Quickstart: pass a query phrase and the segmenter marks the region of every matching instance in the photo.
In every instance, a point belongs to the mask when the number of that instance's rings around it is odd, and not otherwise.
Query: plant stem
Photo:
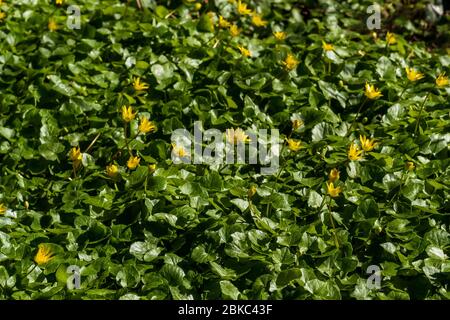
[[[286,163],[285,159],[283,159],[283,152],[285,148],[286,144],[286,142],[284,142],[280,152],[280,159],[284,160],[283,161],[283,164],[277,174],[275,181],[275,187],[277,186],[278,180],[280,176],[286,165]],[[270,203],[267,204],[266,212],[266,216],[269,216],[270,212]],[[287,140],[289,140],[294,130],[293,127],[287,138]],[[273,195],[275,188],[274,188],[271,193],[269,197],[270,197]]]
[[[431,92],[428,92],[420,108],[420,109],[417,121],[414,133],[414,136],[416,136],[417,130],[418,130],[421,116],[425,103],[427,100]]]
[[[357,114],[354,120],[353,121],[351,126],[347,134],[347,135],[351,134],[353,127],[356,122],[357,118],[358,118],[362,108],[365,104],[367,101],[368,99],[367,96],[360,106],[357,112]]]
[[[330,196],[330,201],[328,205],[330,221],[333,229],[333,233],[335,242],[337,248],[339,248],[339,244],[336,233],[336,230],[333,217],[332,218],[331,205],[331,198]]]
[[[405,86],[402,92],[400,93],[399,98],[400,99],[401,99],[405,91],[407,90],[409,82],[405,85]]]
[[[90,144],[86,149],[84,152],[85,153],[89,152],[92,147],[100,136],[102,134],[100,133],[99,132]]]
[[[317,212],[318,215],[322,209],[326,199],[327,195],[325,194],[322,199],[321,203]]]
[[[125,143],[127,148],[130,155],[131,157],[132,155],[129,145],[127,137],[127,127],[128,123],[126,121],[124,124],[124,133]]]

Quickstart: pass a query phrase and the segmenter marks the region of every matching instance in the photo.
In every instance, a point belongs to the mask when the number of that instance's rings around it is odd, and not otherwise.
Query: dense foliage
[[[0,3],[0,299],[397,299],[450,299],[449,174],[450,112],[448,79],[450,69],[448,16],[428,20],[426,2],[381,2],[381,29],[367,29],[368,8],[374,1],[227,1],[93,1],[7,0]],[[194,121],[201,121],[204,129],[279,129],[281,145],[280,166],[274,175],[260,175],[260,164],[174,164],[170,153],[190,152],[172,144],[171,132],[182,127],[193,133]],[[81,288],[68,289],[69,265],[81,267]],[[369,265],[381,269],[381,287],[368,286]],[[68,27],[67,20],[76,21],[69,5],[80,7],[80,29]]]

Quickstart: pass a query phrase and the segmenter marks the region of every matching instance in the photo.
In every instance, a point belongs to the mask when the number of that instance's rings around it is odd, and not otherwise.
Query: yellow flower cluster
[[[34,260],[36,263],[36,264],[40,266],[45,264],[49,262],[53,257],[54,254],[51,249],[49,245],[40,243],[38,246],[38,250],[35,256]]]
[[[236,128],[238,129],[227,129],[226,132],[226,138],[228,143],[233,144],[250,142],[250,138],[248,136],[245,132],[245,131],[240,128]]]
[[[292,54],[288,54],[284,61],[282,63],[288,71],[290,71],[296,68],[299,63],[299,62]]]
[[[7,209],[5,205],[2,203],[0,203],[0,215],[5,213]]]
[[[372,100],[373,100],[377,99],[382,96],[381,91],[380,91],[373,85],[371,85],[367,82],[366,81],[365,88],[365,93],[366,97]]]
[[[136,91],[143,91],[149,88],[148,84],[144,82],[141,82],[141,79],[138,77],[133,79],[133,86]]]
[[[52,19],[51,18],[48,22],[48,29],[52,32],[56,31],[58,28],[58,26],[56,22]]]
[[[425,77],[424,76],[424,75],[416,70],[417,69],[413,68],[406,67],[405,69],[407,76],[408,79],[413,82],[417,81]]]
[[[288,147],[288,149],[294,152],[295,152],[301,149],[302,147],[301,141],[293,139],[287,139]]]
[[[251,57],[251,53],[248,49],[244,48],[246,47],[238,46],[238,48],[243,56],[246,57]]]
[[[360,140],[361,150],[360,148],[357,144],[353,143],[350,146],[348,152],[348,159],[352,161],[357,161],[363,159],[363,151],[365,152],[369,152],[373,150],[377,145],[375,139],[370,139],[363,135],[360,135]]]

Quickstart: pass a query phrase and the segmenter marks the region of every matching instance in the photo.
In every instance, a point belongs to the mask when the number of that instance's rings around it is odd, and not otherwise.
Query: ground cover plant
[[[450,72],[448,15],[439,15],[427,1],[378,1],[380,26],[370,29],[367,22],[377,8],[367,13],[373,1],[268,1],[189,1],[130,1],[0,0],[0,299],[448,299],[450,271],[449,200],[450,87],[447,76]],[[171,141],[171,134],[181,128],[193,133],[195,121],[200,121],[204,130],[212,128],[222,131],[224,139],[249,147],[249,131],[263,129],[279,131],[279,164],[274,174],[261,174],[261,163],[176,163],[174,157],[192,159],[193,151]]]

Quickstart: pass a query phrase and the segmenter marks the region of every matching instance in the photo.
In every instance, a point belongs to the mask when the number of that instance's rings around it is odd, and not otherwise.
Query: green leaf
[[[238,289],[229,281],[225,280],[221,280],[223,281],[220,281],[220,287],[224,298],[227,299],[237,300],[239,297],[240,293]]]

